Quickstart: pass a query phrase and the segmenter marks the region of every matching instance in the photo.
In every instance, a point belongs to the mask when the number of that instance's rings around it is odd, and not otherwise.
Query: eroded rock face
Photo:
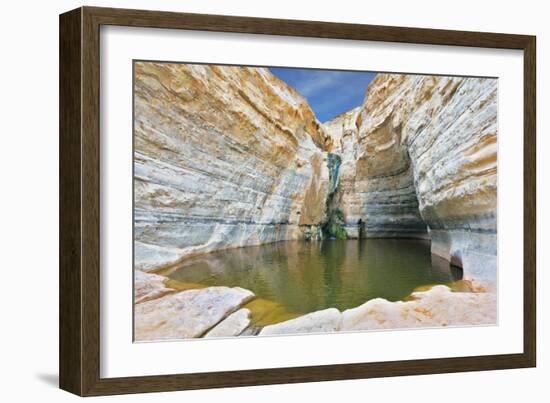
[[[210,329],[254,297],[253,292],[237,287],[232,288],[226,287],[208,287],[201,289],[196,289],[174,293],[134,305],[134,311],[135,337],[136,341],[143,341],[201,337]]]
[[[368,177],[390,172],[406,172],[399,188],[404,191],[411,186],[407,177],[412,176],[421,219],[429,226],[432,243],[432,252],[464,268],[466,276],[494,279],[496,268],[496,223],[497,177],[496,159],[497,147],[497,79],[379,74],[369,87],[363,109],[358,119],[360,156],[358,162]],[[411,196],[411,209],[414,204]]]
[[[494,280],[496,268],[496,187],[497,81],[492,79],[379,74],[369,86],[363,105],[320,125],[304,98],[265,69],[253,68],[137,62],[135,68],[135,267],[144,271],[172,265],[187,257],[219,249],[293,239],[318,239],[320,228],[326,218],[327,199],[332,181],[327,167],[328,151],[340,157],[338,187],[329,201],[342,209],[348,237],[399,237],[432,238],[432,252],[464,268],[467,277]]]
[[[335,145],[332,149],[342,155],[340,205],[345,214],[346,230],[350,237],[355,237],[364,223],[367,237],[401,237],[430,238],[432,242],[432,252],[463,268],[466,276],[491,281],[496,279],[496,219],[497,83],[496,79],[379,74],[369,86],[363,105],[324,124],[325,129],[333,138]]]
[[[266,69],[217,66],[136,62],[135,67],[135,152],[134,157],[135,183],[135,265],[137,269],[148,270],[173,264],[185,257],[224,248],[259,244],[276,241],[301,238],[303,230],[319,224],[324,219],[328,180],[325,149],[330,148],[330,140],[304,99],[293,89],[275,77]]]
[[[367,191],[367,178],[358,176],[357,173],[357,153],[358,129],[356,125],[357,117],[362,107],[357,107],[336,117],[333,119],[323,124],[324,129],[331,138],[333,143],[332,148],[332,152],[340,156],[341,162],[339,173],[339,181],[338,188],[333,201],[334,205],[340,208],[344,214],[344,228],[349,238],[357,238],[361,236],[367,236],[362,224],[367,222],[367,215],[360,195]]]
[[[373,84],[368,89],[364,105],[334,119],[324,125],[328,132],[340,138],[341,151],[343,159],[341,196],[339,201],[345,216],[346,230],[350,237],[404,237],[423,238],[427,237],[426,228],[419,211],[411,163],[406,147],[400,141],[400,127],[394,130],[385,105],[378,105],[379,98],[373,98]]]
[[[482,280],[482,292],[452,292],[442,285],[413,295],[413,300],[394,302],[376,299],[341,313],[334,307],[261,328],[260,335],[306,333],[410,327],[491,324],[496,322],[496,192],[497,80],[487,79],[379,74],[370,85],[363,105],[320,125],[304,99],[266,69],[140,62],[135,64],[135,320],[135,340],[154,340],[195,337],[224,337],[257,332],[261,326],[251,327],[250,310],[241,307],[253,298],[253,293],[240,288],[212,287],[182,291],[168,287],[164,277],[142,272],[172,265],[187,257],[220,249],[294,239],[317,239],[328,208],[341,207],[348,237],[431,237],[432,252],[463,268],[466,277]],[[329,172],[330,158],[339,161]]]
[[[434,286],[428,291],[412,293],[413,300],[392,302],[379,298],[373,299],[358,307],[346,310],[342,313],[343,317],[341,331],[347,331],[408,328],[417,327],[429,327],[496,324],[496,293],[452,292],[447,286]]]
[[[134,270],[134,303],[137,304],[161,297],[176,291],[165,284],[166,278],[155,274],[147,273],[138,270]]]

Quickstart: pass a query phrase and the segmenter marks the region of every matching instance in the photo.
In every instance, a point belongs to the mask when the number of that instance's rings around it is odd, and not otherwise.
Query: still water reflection
[[[431,256],[429,241],[397,239],[366,239],[362,240],[332,240],[320,242],[291,241],[220,251],[194,258],[165,274],[172,279],[185,283],[196,283],[208,286],[216,285],[237,286],[251,290],[261,299],[273,301],[290,313],[306,313],[330,307],[335,307],[342,310],[357,306],[371,299],[379,297],[393,301],[403,299],[419,286],[435,284],[448,284],[461,278],[461,271],[450,266],[445,260]]]

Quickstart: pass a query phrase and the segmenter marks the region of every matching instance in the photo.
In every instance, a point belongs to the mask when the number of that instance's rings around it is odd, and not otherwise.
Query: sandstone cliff
[[[341,163],[339,171],[339,183],[337,191],[334,198],[334,204],[340,208],[344,214],[344,227],[349,238],[357,238],[367,233],[359,234],[362,223],[367,221],[367,216],[364,206],[364,202],[361,197],[367,190],[367,177],[359,177],[357,174],[357,150],[358,132],[356,124],[357,117],[362,107],[358,107],[339,115],[333,119],[323,124],[324,129],[331,138],[332,142],[332,152],[338,154],[341,158]]]
[[[495,279],[496,264],[497,128],[497,79],[379,74],[370,85],[360,111],[353,110],[323,125],[332,136],[343,158],[341,180],[342,186],[340,203],[346,215],[346,228],[351,236],[355,235],[358,221],[366,222],[366,237],[388,236],[393,237],[430,237],[432,242],[432,252],[464,268],[466,276]],[[357,139],[347,144],[345,138]]]
[[[135,329],[136,341],[192,337],[226,337],[240,335],[363,330],[386,328],[491,324],[496,322],[496,294],[493,287],[496,278],[497,130],[497,80],[491,79],[379,74],[369,87],[362,105],[320,125],[304,98],[266,69],[140,62],[135,64],[134,166],[135,264]],[[220,249],[319,236],[319,230],[337,208],[343,212],[344,229],[348,237],[411,237],[430,238],[432,252],[463,268],[471,289],[457,293],[444,285],[413,293],[407,301],[391,302],[377,298],[343,312],[330,308],[297,317],[280,312],[276,303],[267,304],[250,291],[237,287],[205,287],[199,284],[185,284],[143,271],[170,266],[187,257]],[[279,319],[268,324],[251,317],[259,313]]]
[[[305,100],[296,91],[274,76],[267,69],[217,66],[136,62],[135,67],[134,163],[135,215],[135,265],[137,269],[147,270],[173,264],[186,256],[218,249],[300,238],[313,225],[319,224],[324,218],[329,176],[324,149],[330,148],[330,140]]]
[[[432,252],[465,269],[466,276],[494,279],[496,267],[496,223],[497,79],[379,74],[369,86],[363,105],[321,125],[303,97],[265,69],[235,67],[137,62],[135,66],[135,154],[135,261],[137,269],[148,270],[173,264],[186,257],[219,249],[294,239],[319,237],[319,226],[326,220],[327,201],[343,211],[345,231],[349,237],[411,237],[432,239]]]

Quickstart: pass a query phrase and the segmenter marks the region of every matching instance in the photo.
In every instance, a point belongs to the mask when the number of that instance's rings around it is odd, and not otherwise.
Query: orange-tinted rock
[[[136,267],[145,270],[171,265],[188,256],[225,248],[252,245],[301,237],[305,226],[319,224],[324,218],[328,179],[325,148],[330,146],[329,139],[307,103],[296,91],[272,75],[268,69],[239,67],[137,62],[135,66],[135,151],[134,156],[135,182],[135,249]]]
[[[356,230],[359,220],[366,224],[366,236],[411,237],[431,237],[432,252],[464,268],[466,276],[494,281],[496,269],[497,133],[497,79],[411,75],[379,74],[369,85],[363,105],[358,113],[354,110],[324,124],[325,129],[334,139],[336,152],[340,152],[343,158],[341,179],[340,204],[346,216],[346,228],[351,235]],[[344,142],[346,138],[357,138],[348,145]]]

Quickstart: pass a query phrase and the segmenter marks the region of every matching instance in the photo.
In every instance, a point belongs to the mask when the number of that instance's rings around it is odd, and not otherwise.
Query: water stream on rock
[[[358,306],[371,299],[380,297],[393,301],[404,299],[420,286],[439,284],[449,284],[461,278],[461,270],[451,267],[447,261],[431,255],[429,241],[402,239],[363,239],[359,240],[326,240],[318,242],[290,241],[219,251],[189,259],[184,264],[163,274],[180,283],[191,283],[206,286],[238,286],[253,291],[262,303],[258,302],[251,308],[262,309],[259,305],[272,312],[276,306],[277,314],[265,322],[276,322],[301,314],[332,307],[342,310]]]

